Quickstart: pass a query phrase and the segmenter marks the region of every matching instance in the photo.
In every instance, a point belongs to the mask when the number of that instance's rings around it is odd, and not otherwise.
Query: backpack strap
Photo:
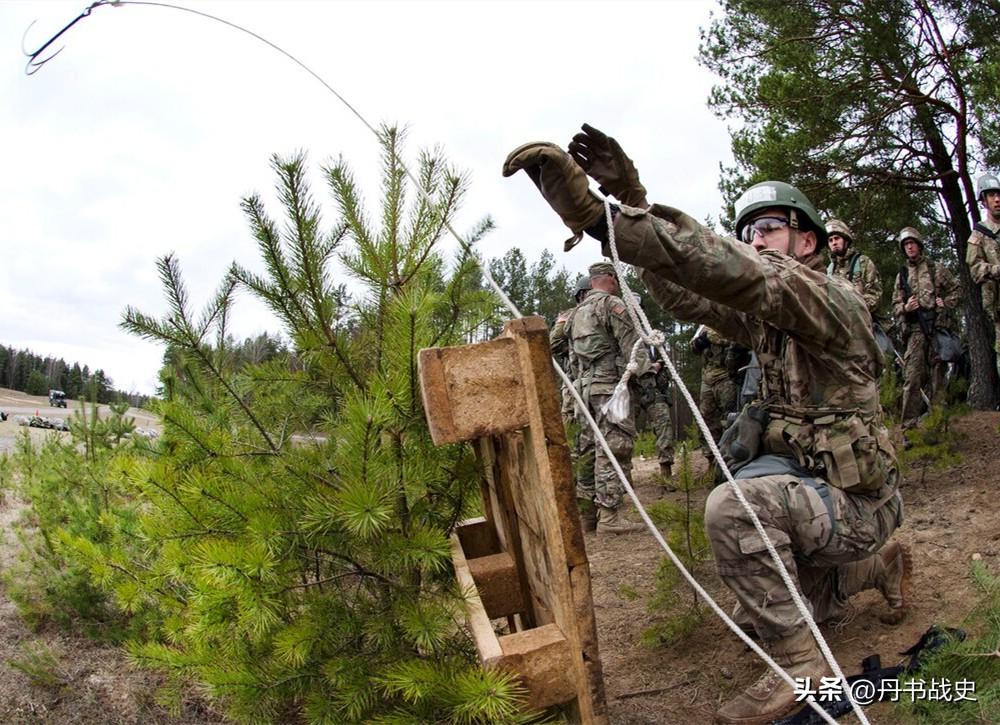
[[[992,231],[980,222],[977,222],[974,226],[975,230],[990,238],[994,241],[998,241],[998,236],[1000,236],[1000,233]]]
[[[859,270],[861,254],[860,253],[856,253],[853,260],[851,268],[849,271],[848,276],[849,281],[853,281]]]

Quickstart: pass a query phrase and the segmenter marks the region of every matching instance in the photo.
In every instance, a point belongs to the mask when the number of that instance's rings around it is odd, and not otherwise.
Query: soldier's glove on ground
[[[503,176],[508,177],[523,169],[539,189],[543,197],[574,233],[574,237],[566,241],[564,248],[567,252],[580,241],[583,231],[597,223],[605,214],[603,202],[590,190],[587,175],[566,152],[555,144],[544,142],[532,142],[518,147],[509,154],[503,165]]]
[[[599,182],[601,193],[613,195],[623,203],[630,206],[643,206],[646,199],[646,190],[640,182],[638,172],[630,158],[625,154],[616,140],[587,124],[583,124],[582,131],[574,136],[568,147],[570,156],[592,177]]]

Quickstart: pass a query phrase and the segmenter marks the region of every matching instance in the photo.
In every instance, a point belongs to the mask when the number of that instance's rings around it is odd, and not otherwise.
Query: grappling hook
[[[108,4],[115,5],[119,4],[119,0],[97,0],[83,10],[81,14],[69,23],[36,50],[31,53],[24,48],[24,40],[36,21],[32,21],[26,30],[22,39],[22,50],[29,59],[25,67],[25,74],[29,76],[35,74],[41,67],[59,54],[65,47],[60,48],[46,58],[39,60],[39,56],[61,36],[82,19],[88,16],[94,8]]]

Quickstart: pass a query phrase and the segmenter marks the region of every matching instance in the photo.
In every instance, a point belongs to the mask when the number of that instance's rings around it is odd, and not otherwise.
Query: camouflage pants
[[[937,403],[944,395],[947,365],[939,359],[933,344],[920,330],[910,332],[906,344],[904,359],[904,383],[902,395],[902,425],[904,429],[915,427],[918,419],[925,406],[921,393],[930,378],[930,391],[929,398]]]
[[[818,490],[787,474],[738,481],[738,485],[756,514],[800,592],[810,604],[814,618],[819,622],[841,614],[849,596],[870,585],[876,562],[874,557],[902,521],[902,499],[890,488],[879,492],[884,498],[848,493],[828,485],[829,510]],[[762,640],[771,641],[792,635],[805,624],[749,516],[728,484],[716,487],[707,500],[705,522],[720,576],[736,596],[741,607]]]
[[[670,406],[662,395],[658,394],[653,402],[645,406],[639,406],[638,420],[640,416],[644,416],[645,426],[656,435],[656,447],[659,463],[672,465],[674,460],[674,447],[673,432],[670,415]]]
[[[728,413],[735,410],[737,390],[731,378],[725,377],[719,380],[711,381],[703,380],[701,385],[699,401],[699,409],[706,422],[715,441],[718,442],[727,425],[726,417]],[[706,445],[704,449],[706,457],[711,461],[711,456]]]
[[[624,494],[624,489],[610,461],[601,446],[596,444],[593,432],[587,422],[581,419],[581,426],[579,438],[579,456],[577,470],[577,498],[595,501],[599,506],[615,509],[621,506]],[[618,424],[610,423],[600,411],[611,395],[591,394],[589,402],[591,411],[614,456],[631,483],[631,461],[635,438],[634,420],[628,420]]]

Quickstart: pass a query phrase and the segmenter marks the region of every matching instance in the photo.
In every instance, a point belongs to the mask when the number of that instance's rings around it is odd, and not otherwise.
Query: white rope
[[[733,478],[699,409],[672,362],[663,343],[663,335],[652,328],[644,312],[635,300],[625,281],[624,266],[619,258],[614,236],[614,228],[610,202],[606,197],[604,201],[608,233],[608,243],[627,310],[640,338],[632,349],[633,363],[640,341],[653,345],[660,351],[662,360],[675,384],[682,393],[726,481],[749,516],[756,530],[761,537],[796,607],[812,633],[824,657],[841,683],[859,721],[864,725],[870,724],[853,695],[850,685],[797,589],[779,554],[767,534],[754,510]],[[609,455],[629,494],[647,525],[679,569],[705,599],[710,602],[730,628],[735,632],[778,674],[794,689],[795,685],[791,677],[743,633],[742,629],[720,610],[705,592],[694,581],[671,551],[649,518],[613,456]],[[829,715],[815,704],[810,696],[810,705],[829,722],[835,722]],[[571,384],[570,389],[582,404]],[[589,421],[589,411],[585,411]]]
[[[824,654],[843,683],[851,704],[863,725],[870,725],[851,694],[850,687],[796,590],[789,575],[759,521],[733,480],[698,409],[666,352],[662,333],[653,331],[644,313],[630,296],[626,295],[626,307],[642,339],[658,347],[672,378],[682,391],[715,457],[726,473],[727,483],[733,487],[771,553],[800,611],[806,619]],[[795,682],[776,662],[739,628],[697,582],[671,549],[649,517],[628,481],[597,424],[567,375],[553,358],[553,366],[572,394],[595,434],[595,439],[601,446],[648,528],[685,579],[737,636],[791,687],[795,689]],[[355,108],[318,74],[293,55],[262,36],[239,25],[208,13],[172,4],[137,0],[117,0],[113,6],[131,5],[159,7],[180,10],[210,19],[252,36],[293,61],[312,76],[356,116],[382,144],[385,140],[382,134]],[[500,287],[479,255],[448,221],[444,219],[444,227],[476,262],[490,286],[515,318],[523,315]],[[614,241],[613,223],[609,201],[604,199],[611,251],[620,282],[627,292],[622,268]],[[422,199],[436,210],[438,205],[403,161],[399,158],[399,165]],[[835,720],[817,704],[810,694],[805,700],[829,725],[837,725]]]

